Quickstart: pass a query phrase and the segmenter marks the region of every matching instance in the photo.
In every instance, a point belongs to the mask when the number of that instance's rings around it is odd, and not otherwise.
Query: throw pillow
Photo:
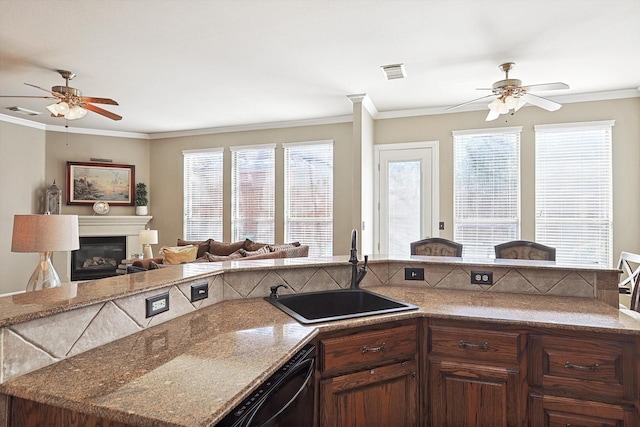
[[[239,251],[232,253],[229,255],[216,255],[206,252],[204,256],[209,262],[216,262],[231,261],[235,259],[239,259],[243,257],[241,253]]]
[[[239,252],[245,257],[250,257],[265,254],[270,253],[269,247],[265,245],[265,246],[254,251],[250,251],[243,249],[242,248]]]
[[[198,247],[193,245],[186,245],[188,246],[166,247],[166,246],[161,249],[163,256],[165,264],[179,264],[194,261],[197,257]]]
[[[222,256],[227,256],[237,251],[243,247],[246,241],[240,241],[231,243],[219,242],[213,240],[213,238],[210,242],[208,252],[213,255]]]
[[[209,245],[212,240],[213,239],[208,239],[204,241],[188,241],[180,239],[178,239],[177,242],[177,246],[184,246],[193,245],[198,247],[198,251],[197,256],[198,258],[203,256],[205,252],[209,251]]]
[[[243,248],[247,251],[252,251],[250,252],[256,251],[268,245],[264,243],[253,242],[253,241],[249,239],[246,239]]]
[[[292,242],[294,243],[284,244],[268,245],[270,251],[272,252],[276,252],[286,250],[300,246],[300,242]]]

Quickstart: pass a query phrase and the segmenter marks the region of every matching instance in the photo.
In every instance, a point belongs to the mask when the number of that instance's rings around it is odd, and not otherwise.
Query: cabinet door
[[[413,427],[417,425],[418,411],[417,403],[418,383],[415,361],[408,361],[351,374],[339,376],[321,381],[320,388],[320,406],[321,410],[320,427]]]
[[[530,427],[625,427],[636,426],[635,408],[590,401],[584,401],[568,398],[536,395],[532,394],[529,399]]]
[[[520,379],[520,370],[437,360],[430,360],[429,383],[431,422],[431,427],[484,427],[488,426],[497,427],[515,427],[524,425],[524,415],[523,402],[526,402],[526,384]]]

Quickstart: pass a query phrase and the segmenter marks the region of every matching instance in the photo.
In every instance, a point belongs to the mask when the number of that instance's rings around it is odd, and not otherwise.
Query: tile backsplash
[[[191,303],[190,298],[190,285],[202,283],[203,279],[184,281],[167,287],[139,293],[9,326],[0,329],[0,383],[74,355],[116,340],[198,309],[226,300],[269,296],[271,286],[284,284],[289,287],[279,289],[280,294],[318,291],[349,287],[351,274],[350,265],[341,265],[268,267],[261,269],[240,270],[211,275],[208,280],[209,298]],[[388,285],[454,289],[479,292],[501,292],[598,298],[616,307],[618,302],[617,275],[611,270],[589,271],[556,268],[510,267],[446,263],[396,262],[369,262],[369,270],[361,284],[363,288]],[[170,310],[149,318],[145,318],[145,298],[169,291]],[[470,284],[471,270],[488,270],[493,273],[493,285]],[[405,280],[405,268],[424,268],[424,281]]]

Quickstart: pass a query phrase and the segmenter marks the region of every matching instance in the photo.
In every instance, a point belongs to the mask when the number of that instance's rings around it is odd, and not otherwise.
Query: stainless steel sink
[[[417,306],[396,300],[361,289],[346,289],[295,294],[281,295],[277,298],[273,297],[264,297],[268,301],[303,324],[309,324],[391,313],[418,309]]]

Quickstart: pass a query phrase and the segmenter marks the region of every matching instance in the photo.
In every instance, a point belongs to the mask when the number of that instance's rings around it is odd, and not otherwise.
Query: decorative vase
[[[136,215],[143,216],[148,214],[148,207],[146,206],[136,206]]]

